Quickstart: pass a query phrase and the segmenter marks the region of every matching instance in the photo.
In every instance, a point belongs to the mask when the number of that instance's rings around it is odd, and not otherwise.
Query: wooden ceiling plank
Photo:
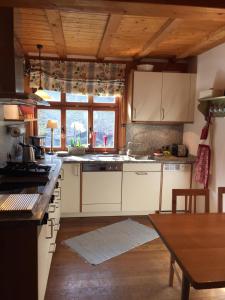
[[[15,33],[14,31],[14,46],[16,55],[20,57],[23,57],[25,54],[26,53],[22,45],[20,40],[16,34]]]
[[[135,57],[143,57],[148,55],[157,48],[162,41],[166,39],[175,28],[180,24],[181,20],[179,19],[173,19],[169,18],[160,28],[145,44],[141,51],[138,53],[137,53]]]
[[[106,55],[108,47],[110,46],[113,35],[114,34],[115,34],[120,24],[122,17],[121,15],[110,15],[108,19],[108,21],[106,25],[102,40],[101,41],[97,55],[97,58],[101,59],[102,58]]]
[[[217,30],[208,34],[201,40],[196,44],[187,49],[181,54],[176,57],[178,58],[185,58],[187,57],[196,55],[206,51],[224,42],[225,42],[225,25]]]
[[[51,30],[57,51],[58,54],[60,58],[66,58],[66,47],[64,35],[60,13],[58,10],[45,10],[46,16]]]
[[[69,11],[98,13],[130,15],[149,16],[159,16],[171,18],[196,19],[199,20],[205,19],[212,20],[224,20],[225,12],[225,2],[217,0],[217,1],[198,0],[194,1],[162,0],[145,0],[139,1],[129,0],[123,1],[125,0],[78,0],[74,1],[68,0],[31,0],[27,1],[23,0],[0,0],[0,6],[5,7],[41,8],[44,9],[60,9]]]

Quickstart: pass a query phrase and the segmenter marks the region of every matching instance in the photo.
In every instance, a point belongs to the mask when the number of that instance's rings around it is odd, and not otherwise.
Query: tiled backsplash
[[[181,144],[183,139],[183,125],[157,125],[135,124],[128,124],[127,126],[126,139],[126,143],[130,142],[143,144],[139,145],[137,151],[145,153],[151,153],[155,150],[161,148],[162,146],[169,145],[174,143]]]

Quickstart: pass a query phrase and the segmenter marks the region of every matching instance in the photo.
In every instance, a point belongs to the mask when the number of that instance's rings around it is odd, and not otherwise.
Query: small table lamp
[[[58,125],[57,121],[53,120],[48,120],[47,125],[46,127],[51,129],[51,145],[50,152],[47,153],[50,154],[54,154],[53,149],[53,130],[57,128],[58,128]]]

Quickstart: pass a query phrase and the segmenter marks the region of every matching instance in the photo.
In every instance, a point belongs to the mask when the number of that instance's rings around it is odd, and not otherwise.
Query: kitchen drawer
[[[161,163],[130,163],[126,164],[127,163],[123,164],[123,171],[127,172],[144,171],[161,171]]]
[[[82,212],[120,212],[121,210],[121,204],[90,204],[86,205],[82,205]]]

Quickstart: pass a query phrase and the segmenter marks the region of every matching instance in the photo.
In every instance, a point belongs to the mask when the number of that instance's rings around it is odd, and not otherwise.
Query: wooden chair
[[[184,196],[185,202],[185,207],[184,212],[187,213],[196,213],[197,196],[204,196],[205,198],[205,212],[208,213],[209,211],[209,190],[207,189],[173,189],[172,192],[172,213],[176,213],[177,211],[177,197],[180,196]]]
[[[225,194],[225,187],[218,187],[218,211],[219,213],[223,213],[223,194]]]
[[[183,211],[185,213],[196,213],[197,200],[197,196],[204,196],[205,204],[205,213],[209,213],[209,190],[207,189],[173,189],[172,192],[172,213],[177,213],[177,197],[180,196],[184,196],[185,205],[183,206],[185,207]],[[179,273],[175,265],[175,260],[173,256],[171,254],[170,265],[169,282],[169,286],[173,286],[174,273],[175,273],[180,283],[180,285],[182,281]],[[224,187],[224,191],[225,193],[225,189]]]

